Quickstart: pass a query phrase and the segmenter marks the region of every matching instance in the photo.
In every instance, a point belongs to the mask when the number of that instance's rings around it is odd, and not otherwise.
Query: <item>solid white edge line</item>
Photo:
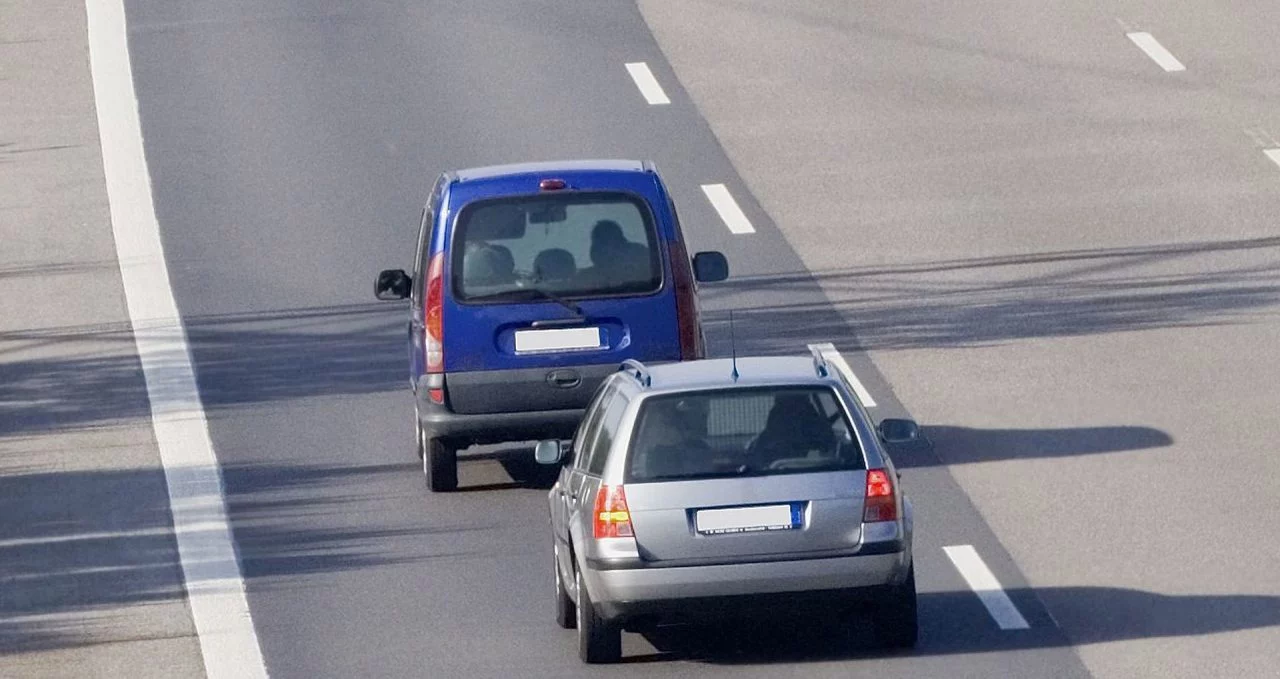
[[[729,230],[736,235],[754,233],[755,229],[727,188],[724,184],[705,184],[700,187]]]
[[[1126,34],[1129,39],[1167,72],[1184,71],[1186,67],[1148,32],[1131,32]]]
[[[851,367],[832,343],[816,343],[808,345],[809,351],[819,351],[825,359],[836,367],[850,384],[865,408],[873,408],[877,405],[870,393],[861,382]]]
[[[670,104],[670,100],[649,67],[646,62],[631,62],[625,64],[626,69],[643,96],[650,105],[663,105]]]
[[[192,617],[199,640],[206,675],[210,679],[239,679],[266,678],[267,672],[247,602],[241,571],[227,518],[221,473],[209,436],[206,418],[196,385],[184,328],[172,293],[153,202],[150,177],[146,163],[127,39],[127,21],[122,0],[86,0],[89,54],[109,209],[127,306],[149,398],[153,429],[165,475],[177,546]]]
[[[1004,590],[995,576],[987,566],[973,546],[969,545],[943,546],[945,552],[968,585],[976,594],[998,626],[1003,630],[1029,629],[1030,626]]]
[[[1263,151],[1266,156],[1273,162],[1278,166],[1280,166],[1280,148],[1276,148],[1272,149],[1264,149]]]

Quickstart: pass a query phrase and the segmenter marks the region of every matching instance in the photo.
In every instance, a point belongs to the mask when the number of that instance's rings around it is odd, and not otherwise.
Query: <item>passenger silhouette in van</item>
[[[651,254],[647,245],[631,242],[626,238],[620,225],[613,220],[601,220],[593,227],[590,256],[593,266],[589,271],[589,275],[596,284],[604,288],[611,288],[646,283],[652,279]]]

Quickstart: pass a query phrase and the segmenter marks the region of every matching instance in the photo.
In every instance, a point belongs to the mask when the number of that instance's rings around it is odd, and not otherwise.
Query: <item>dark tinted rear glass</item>
[[[659,288],[663,277],[652,218],[645,203],[631,195],[615,193],[566,193],[485,201],[467,206],[460,214],[453,238],[453,290],[460,301],[483,302],[534,301],[551,296],[563,299],[649,293]]]
[[[726,390],[649,398],[643,403],[635,429],[627,466],[627,481],[633,482],[865,469],[865,461],[843,408],[832,390],[825,387],[787,387]]]

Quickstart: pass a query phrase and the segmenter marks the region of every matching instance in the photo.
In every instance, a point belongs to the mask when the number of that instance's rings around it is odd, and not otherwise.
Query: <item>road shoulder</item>
[[[70,676],[203,677],[201,656],[182,585],[162,469],[149,422],[146,393],[130,330],[111,231],[89,70],[84,5],[76,0],[7,3],[0,43],[0,197],[0,448],[0,676]]]

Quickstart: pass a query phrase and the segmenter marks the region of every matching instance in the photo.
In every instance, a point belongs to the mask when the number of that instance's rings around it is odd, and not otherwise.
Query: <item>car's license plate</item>
[[[588,327],[586,328],[567,328],[517,331],[514,335],[516,353],[568,351],[598,349],[604,346],[604,333],[600,327]]]
[[[695,520],[697,532],[705,534],[715,534],[786,530],[800,527],[800,516],[799,505],[791,504],[743,507],[702,510],[696,512]]]

